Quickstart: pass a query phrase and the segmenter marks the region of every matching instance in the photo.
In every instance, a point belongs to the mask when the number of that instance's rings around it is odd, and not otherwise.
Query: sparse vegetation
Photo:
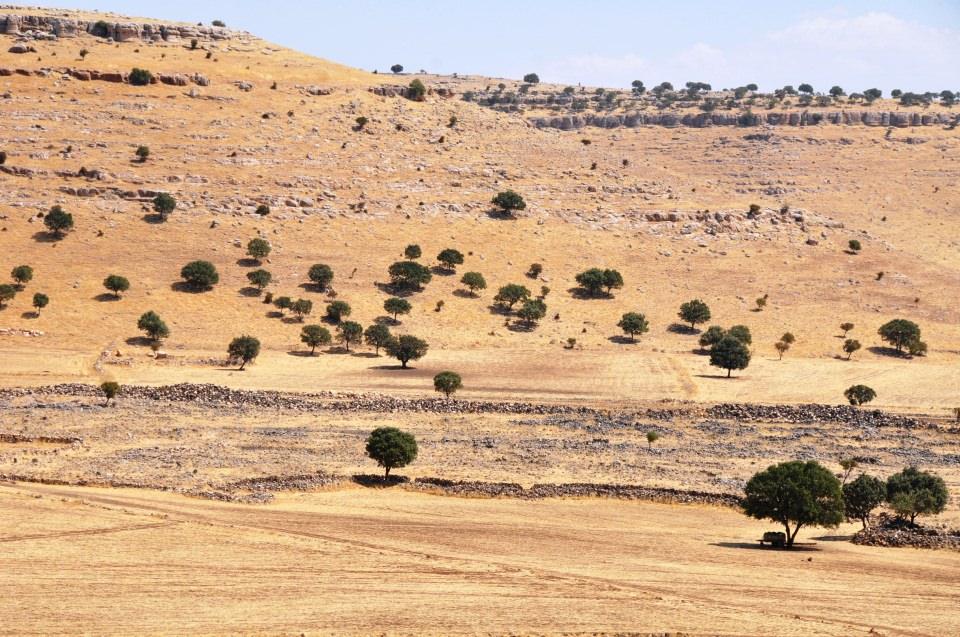
[[[852,354],[861,349],[861,344],[858,340],[854,339],[846,339],[843,345],[843,350],[847,355],[847,360],[851,360]]]
[[[153,74],[148,70],[140,68],[133,68],[128,77],[130,84],[136,86],[145,86],[151,84],[154,80]]]
[[[414,79],[409,83],[407,94],[408,98],[414,101],[424,101],[427,91],[425,86],[422,81],[418,79]]]
[[[740,370],[744,369],[749,365],[751,358],[751,354],[747,346],[743,341],[728,333],[718,342],[711,347],[710,354],[710,365],[718,367],[727,370],[728,379],[734,369]]]
[[[306,299],[298,299],[291,304],[290,309],[297,317],[299,321],[303,321],[304,317],[312,313],[313,305],[313,301]]]
[[[406,259],[410,260],[414,260],[418,259],[422,256],[422,252],[421,247],[417,244],[410,244],[405,248],[404,253]]]
[[[593,297],[600,296],[605,289],[608,296],[614,289],[622,288],[624,282],[622,276],[617,270],[609,269],[592,268],[576,275],[575,279],[578,284],[589,296]]]
[[[338,339],[342,342],[346,350],[350,352],[350,345],[360,342],[364,331],[362,326],[358,323],[354,321],[342,321],[337,326]]]
[[[530,291],[524,286],[517,284],[508,284],[500,288],[494,299],[495,302],[506,308],[512,310],[515,304],[519,302],[524,301],[530,298]]]
[[[432,280],[432,275],[428,268],[414,261],[400,261],[392,264],[389,268],[388,272],[390,276],[392,285],[400,289],[409,289],[418,290]]]
[[[28,283],[33,279],[34,273],[33,268],[28,265],[20,265],[13,268],[11,272],[11,277],[17,285],[18,289],[22,290],[25,286]]]
[[[456,249],[447,248],[443,250],[438,254],[437,259],[443,269],[449,271],[455,271],[456,267],[464,262],[464,255]]]
[[[32,304],[36,311],[36,315],[39,316],[42,309],[46,307],[49,303],[49,299],[48,295],[38,292],[33,295]]]
[[[840,325],[840,328],[843,332],[843,337],[846,338],[848,332],[854,329],[855,325],[849,322],[845,322]]]
[[[379,356],[380,349],[386,347],[392,338],[390,331],[385,325],[375,323],[367,327],[363,334],[365,343],[369,346],[375,348],[375,355]]]
[[[100,389],[105,398],[105,402],[104,406],[108,406],[111,400],[114,400],[120,390],[120,386],[117,382],[107,381],[100,384]]]
[[[136,148],[135,154],[139,162],[142,163],[146,162],[150,155],[150,148],[144,145],[141,145]]]
[[[8,284],[0,284],[0,309],[4,308],[4,303],[14,299],[17,293],[15,286]]]
[[[103,282],[103,286],[108,290],[112,292],[116,298],[120,298],[120,293],[129,290],[130,286],[128,279],[122,276],[111,274],[106,277]]]
[[[539,299],[526,299],[521,307],[517,312],[517,317],[528,327],[534,327],[546,314],[547,308],[544,302]]]
[[[660,433],[654,430],[646,432],[646,439],[648,443],[648,448],[652,448],[652,444],[658,440],[659,440],[661,436]]]
[[[258,269],[247,273],[247,277],[250,283],[260,291],[261,291],[269,285],[272,279],[272,275],[269,271],[262,269]]]

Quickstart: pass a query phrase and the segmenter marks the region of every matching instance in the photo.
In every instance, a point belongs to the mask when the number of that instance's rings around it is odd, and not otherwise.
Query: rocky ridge
[[[176,41],[184,39],[196,39],[202,41],[215,41],[228,40],[239,36],[252,37],[248,34],[238,32],[222,27],[181,24],[140,23],[128,21],[118,22],[105,18],[101,20],[92,20],[53,16],[22,14],[0,14],[0,33],[34,39],[50,39],[72,37],[88,34],[106,38],[119,42],[138,40],[143,41]],[[22,8],[14,6],[0,6],[0,10]]]

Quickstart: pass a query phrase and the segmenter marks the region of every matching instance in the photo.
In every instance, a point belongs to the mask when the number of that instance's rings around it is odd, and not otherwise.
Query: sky
[[[649,87],[665,80],[679,86],[688,81],[703,81],[722,89],[756,82],[762,90],[809,82],[820,92],[838,84],[849,92],[873,87],[909,91],[960,90],[960,0],[805,0],[801,2],[760,2],[689,0],[488,0],[469,2],[465,0],[237,1],[157,0],[58,0],[49,3],[33,0],[23,4],[111,11],[123,14],[209,24],[214,18],[278,44],[355,67],[384,72],[396,62],[413,71],[471,74],[518,79],[533,71],[545,82],[626,88],[637,78]]]

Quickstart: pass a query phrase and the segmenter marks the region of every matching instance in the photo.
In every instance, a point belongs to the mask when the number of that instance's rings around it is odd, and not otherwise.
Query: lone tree
[[[889,477],[886,486],[886,499],[898,516],[902,518],[908,518],[912,524],[918,515],[933,515],[942,512],[945,508],[949,498],[948,490],[943,479],[934,473],[921,471],[914,467],[909,467],[900,472]]]
[[[260,341],[254,337],[245,335],[233,339],[228,346],[228,354],[231,360],[241,360],[241,365],[238,371],[243,371],[247,363],[255,359],[260,354]]]
[[[446,248],[438,254],[437,258],[444,270],[455,271],[457,265],[463,264],[464,260],[464,255],[456,249]]]
[[[325,264],[313,264],[308,271],[308,278],[316,287],[320,291],[326,290],[334,278],[334,274],[332,268]]]
[[[354,321],[344,321],[337,326],[338,337],[343,343],[346,350],[350,352],[350,347],[351,343],[359,343],[363,335],[363,327],[358,323]]]
[[[390,469],[403,467],[414,461],[417,456],[417,444],[414,436],[393,427],[382,427],[374,430],[367,439],[366,446],[367,455],[385,469],[384,479],[389,478]]]
[[[623,285],[623,280],[622,276],[618,271],[610,269],[591,268],[576,275],[575,279],[578,284],[586,291],[588,295],[593,297],[600,296],[602,291],[605,289],[608,296],[614,288],[620,289]]]
[[[254,238],[249,241],[247,247],[247,254],[259,263],[260,262],[269,255],[272,249],[269,242],[261,238]]]
[[[844,395],[851,405],[855,406],[859,406],[870,402],[876,398],[876,394],[873,389],[865,385],[858,384],[850,387],[844,391]]]
[[[297,316],[298,320],[302,322],[304,317],[312,312],[313,304],[312,300],[303,299],[299,299],[292,303],[290,308],[293,313]]]
[[[300,338],[302,342],[311,348],[310,352],[311,356],[315,354],[315,349],[319,346],[330,344],[332,339],[329,331],[325,327],[318,325],[313,324],[302,327]]]
[[[435,392],[441,392],[448,398],[457,391],[462,388],[462,379],[460,375],[451,371],[444,371],[437,374],[433,379]]]
[[[544,318],[546,314],[547,308],[546,304],[540,299],[529,299],[524,301],[522,306],[517,313],[517,317],[529,327],[535,326],[538,321]]]
[[[861,349],[861,344],[858,340],[854,339],[846,339],[843,346],[843,350],[847,355],[847,360],[851,360],[852,354]]]
[[[272,279],[272,275],[269,271],[262,269],[258,269],[247,273],[247,277],[250,283],[256,287],[260,292],[269,285]]]
[[[691,329],[696,329],[696,325],[708,322],[711,318],[711,313],[707,304],[698,298],[681,304],[678,317],[685,322],[690,324]]]
[[[334,323],[340,323],[345,318],[349,316],[353,312],[350,306],[347,302],[340,300],[328,303],[326,310],[326,316],[328,320]]]
[[[791,549],[799,529],[804,526],[837,527],[844,519],[844,502],[840,482],[831,472],[815,461],[791,461],[771,466],[765,470],[757,473],[747,482],[742,506],[745,514],[758,519],[769,519],[783,525],[786,532],[786,546]]]
[[[530,298],[530,291],[524,286],[517,284],[508,284],[500,288],[497,294],[494,298],[495,302],[512,310],[513,306],[518,302],[523,301]]]
[[[840,325],[840,328],[843,332],[843,337],[845,338],[850,330],[854,329],[855,325],[850,322],[845,322]]]
[[[375,355],[379,356],[380,349],[387,346],[392,338],[390,331],[385,325],[375,323],[366,328],[363,335],[365,343],[369,346],[374,347],[375,351]]]
[[[537,73],[529,73],[523,76],[523,80],[525,83],[532,84],[536,84],[540,82],[540,79]]]
[[[13,268],[11,272],[11,276],[17,285],[18,288],[22,290],[26,284],[32,280],[34,272],[31,266],[27,265],[21,265]]]
[[[141,145],[136,148],[135,154],[139,162],[142,163],[146,162],[150,155],[150,148],[144,145]]]
[[[410,303],[404,299],[396,297],[390,297],[384,303],[384,310],[393,317],[394,324],[399,322],[397,318],[400,314],[406,315],[411,311],[412,307]]]
[[[167,326],[158,314],[151,310],[141,315],[137,324],[138,329],[145,332],[149,338],[158,343],[163,339],[169,336],[170,332]]]
[[[499,208],[504,214],[511,215],[516,211],[521,211],[526,208],[526,204],[522,196],[511,190],[499,192],[492,200],[492,203]]]
[[[744,369],[749,365],[751,358],[751,354],[746,345],[740,340],[730,335],[726,335],[719,342],[712,346],[710,353],[710,364],[717,367],[728,370],[727,378],[731,377],[732,370],[736,369],[740,370]]]
[[[181,269],[181,276],[190,287],[199,290],[206,290],[210,289],[219,282],[219,276],[215,267],[212,263],[205,261],[199,260],[188,263]]]
[[[655,431],[656,430],[651,430],[646,433],[646,439],[648,443],[648,448],[652,448],[652,444],[657,441],[661,437],[659,432]]]
[[[879,328],[878,333],[883,340],[891,344],[895,347],[897,352],[902,352],[904,347],[920,341],[921,332],[919,326],[914,322],[904,319],[895,319],[886,323]]]
[[[45,294],[39,292],[34,294],[32,301],[32,305],[36,310],[36,315],[39,316],[41,309],[45,308],[49,303],[49,297]]]
[[[404,68],[401,64],[395,64],[390,67],[390,69],[394,74],[398,74],[403,72]]]
[[[848,242],[848,247],[850,251],[854,253],[858,253],[862,249],[862,245],[860,241],[855,239],[853,239]]]
[[[269,205],[261,204],[256,207],[255,213],[261,216],[266,216],[270,214],[270,209]]]
[[[424,101],[427,90],[422,81],[418,79],[414,79],[410,83],[407,90],[407,95],[408,99],[419,102]]]
[[[160,216],[161,220],[166,221],[167,217],[176,209],[177,203],[174,197],[167,193],[159,193],[153,200],[153,210]]]
[[[65,212],[60,205],[54,205],[44,218],[44,225],[54,234],[55,238],[60,239],[64,236],[64,233],[73,229],[74,225],[72,214]]]
[[[138,68],[133,68],[129,75],[129,84],[136,86],[145,86],[151,83],[154,78],[152,74],[149,70]]]
[[[776,342],[774,346],[777,351],[779,355],[779,360],[782,360],[783,354],[789,350],[791,345],[787,342],[781,339],[781,340]]]
[[[0,309],[4,308],[4,302],[11,300],[16,296],[17,291],[14,285],[7,284],[0,284]]]
[[[414,360],[418,360],[426,355],[429,347],[426,341],[410,335],[403,335],[394,338],[388,343],[385,349],[390,356],[400,361],[403,369],[406,369],[409,361]]]
[[[116,298],[120,298],[120,293],[129,290],[130,286],[129,280],[122,276],[111,274],[106,277],[103,282],[104,287],[112,292]]]
[[[698,342],[702,350],[705,350],[720,342],[726,334],[725,330],[721,326],[711,326],[704,332],[700,335]]]
[[[422,256],[422,252],[421,247],[417,244],[410,244],[405,248],[404,253],[405,257],[409,260],[413,260],[418,259]]]
[[[109,405],[110,401],[114,399],[119,392],[120,386],[117,382],[111,381],[101,383],[100,388],[105,398],[105,406]]]
[[[843,492],[846,518],[850,520],[857,520],[861,521],[864,529],[868,528],[870,515],[884,500],[886,495],[886,486],[882,480],[866,474],[862,474],[848,484],[844,484],[842,488]]]
[[[645,333],[649,331],[649,324],[643,313],[629,312],[622,315],[621,319],[617,325],[621,328],[623,332],[629,336],[634,343],[636,339],[636,335]]]
[[[428,268],[414,261],[397,261],[389,267],[388,272],[391,279],[391,284],[397,288],[419,290],[424,285],[431,281],[432,275]]]
[[[477,291],[486,289],[487,284],[481,273],[477,272],[468,272],[463,275],[460,282],[469,289],[472,295],[476,296]]]

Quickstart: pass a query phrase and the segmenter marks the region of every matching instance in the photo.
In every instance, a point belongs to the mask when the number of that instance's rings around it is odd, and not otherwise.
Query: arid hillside
[[[301,54],[243,34],[149,39],[136,20],[118,43],[86,33],[53,39],[0,35],[0,111],[5,122],[0,197],[0,273],[25,263],[34,269],[34,278],[0,311],[1,383],[17,385],[69,380],[160,383],[190,380],[269,388],[430,392],[433,373],[448,367],[464,374],[464,395],[571,400],[691,399],[701,401],[842,402],[845,387],[863,381],[878,390],[876,405],[946,415],[960,388],[960,258],[953,224],[960,210],[957,132],[942,126],[888,128],[860,126],[537,129],[521,114],[501,113],[460,99],[456,78],[423,77],[430,90],[422,103],[389,94],[413,78],[361,72]],[[334,346],[304,358],[300,322],[264,304],[245,276],[259,266],[273,274],[266,292],[314,302],[306,323],[318,323],[332,295],[351,304],[351,318],[364,326],[383,319],[388,267],[411,242],[421,244],[425,266],[448,246],[466,255],[455,274],[440,269],[423,291],[408,296],[413,311],[389,328],[428,339],[430,351],[413,372],[400,372],[366,346],[347,354]],[[676,328],[678,306],[696,297],[709,303],[713,325],[746,324],[753,333],[751,366],[728,381],[698,353],[697,336]],[[546,315],[536,327],[525,326],[492,305],[496,290],[509,282],[527,286],[535,296],[546,286]],[[925,357],[892,357],[876,328],[898,316],[919,323],[929,350]],[[580,299],[573,277],[592,266],[622,271],[625,285],[609,298]],[[227,343],[240,334],[256,335],[264,345],[258,360],[243,373],[222,372]],[[181,266],[197,258],[214,263],[221,279],[211,291],[196,293],[179,286]],[[136,327],[139,315],[156,311],[171,329],[157,359]],[[41,216],[56,204],[74,216],[75,228],[59,241],[47,232]],[[495,213],[489,200],[507,188],[522,194],[528,206],[514,220]],[[651,329],[634,343],[623,339],[617,323],[628,310],[646,314]],[[334,268],[333,294],[309,287],[306,270],[317,262]],[[268,240],[273,250],[260,266],[246,257],[246,244],[256,236]],[[151,202],[162,191],[178,203],[166,223],[158,223]],[[109,273],[128,277],[131,288],[117,301],[101,285]],[[473,297],[458,283],[464,271],[482,272],[488,287]],[[134,67],[149,70],[159,82],[140,87],[123,81]],[[864,347],[843,361],[841,322]],[[781,362],[773,345],[786,330],[797,338]],[[36,291],[51,298],[38,317],[30,303]],[[536,278],[526,274],[535,261],[544,267]],[[134,151],[147,145],[150,155],[141,163]],[[851,238],[863,244],[859,254],[847,249]],[[753,300],[767,296],[762,312]]]

